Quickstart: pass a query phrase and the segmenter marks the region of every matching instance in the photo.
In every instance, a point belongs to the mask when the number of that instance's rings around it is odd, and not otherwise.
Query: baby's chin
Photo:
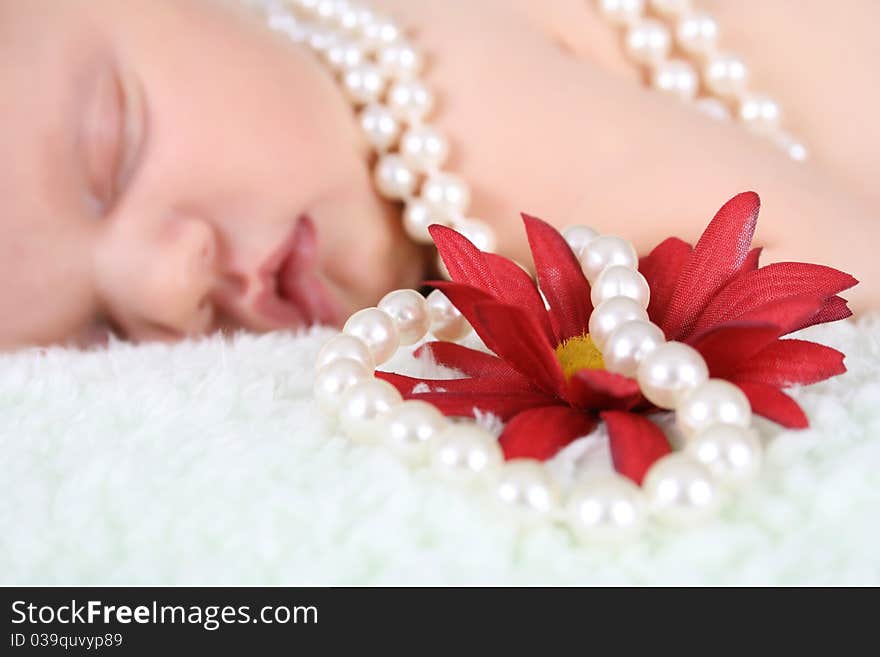
[[[364,289],[350,290],[337,289],[335,297],[338,301],[338,308],[342,311],[336,321],[326,323],[325,325],[341,329],[350,316],[362,309],[377,306],[381,299],[390,292],[397,289],[418,289],[421,285],[421,278],[414,280],[409,279],[392,281],[383,276],[384,283]]]

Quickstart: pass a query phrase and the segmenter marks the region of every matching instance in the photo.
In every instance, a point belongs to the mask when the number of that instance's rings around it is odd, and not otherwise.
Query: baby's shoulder
[[[372,0],[372,5],[380,11],[388,14],[407,28],[425,37],[454,33],[458,38],[451,41],[461,44],[473,34],[481,34],[487,46],[496,36],[522,34],[530,30],[557,42],[561,40],[571,43],[580,39],[584,34],[584,27],[593,17],[592,4],[584,0],[424,0],[418,3],[411,0]]]

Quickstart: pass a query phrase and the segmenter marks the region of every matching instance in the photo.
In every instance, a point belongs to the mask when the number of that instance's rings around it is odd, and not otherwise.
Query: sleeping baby
[[[630,239],[642,254],[670,234],[693,242],[718,207],[735,194],[753,188],[764,203],[755,243],[764,246],[762,264],[787,260],[818,262],[847,271],[863,281],[848,297],[856,311],[877,307],[880,132],[872,128],[880,111],[874,26],[880,23],[880,5],[869,0],[750,3],[721,0],[702,3],[725,29],[717,41],[750,65],[749,88],[773,93],[738,105],[729,100],[746,82],[746,69],[735,60],[709,54],[702,83],[689,68],[659,60],[670,52],[655,23],[622,40],[619,26],[640,3],[627,0],[369,0],[370,12],[348,15],[352,47],[338,56],[358,58],[358,38],[381,40],[380,16],[392,17],[425,59],[417,78],[433,93],[398,101],[422,106],[432,130],[409,142],[411,159],[435,160],[443,173],[426,205],[404,204],[394,198],[411,194],[417,178],[405,165],[375,173],[375,147],[396,137],[392,119],[360,109],[384,70],[343,79],[320,44],[290,38],[296,25],[249,3],[215,0],[0,0],[0,65],[3,101],[0,242],[0,349],[59,343],[87,347],[115,335],[135,341],[172,340],[223,330],[265,331],[339,322],[394,288],[413,287],[436,274],[435,251],[413,237],[429,222],[445,223],[462,199],[475,241],[490,241],[497,252],[529,264],[520,211],[560,226],[583,224]],[[695,16],[683,38],[697,51],[716,36],[712,23]],[[661,19],[686,11],[687,2],[648,2]],[[323,2],[329,21],[342,19],[346,2]],[[722,98],[699,108],[687,99],[708,90]],[[416,66],[401,50],[388,67]],[[733,110],[743,121],[718,119]]]

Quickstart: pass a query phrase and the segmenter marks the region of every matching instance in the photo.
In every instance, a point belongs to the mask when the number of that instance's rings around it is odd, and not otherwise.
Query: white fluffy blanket
[[[807,336],[845,351],[848,374],[793,393],[810,415],[810,430],[785,432],[770,424],[760,425],[770,443],[761,480],[724,506],[719,520],[689,532],[652,528],[642,541],[619,550],[583,547],[559,527],[521,528],[484,492],[450,487],[426,472],[404,468],[381,448],[351,446],[317,410],[310,398],[313,358],[329,331],[205,340],[173,346],[117,346],[92,354],[61,350],[0,356],[0,584],[624,584],[880,584],[880,316],[805,330]],[[601,430],[557,456],[555,467],[563,474],[607,458]]]

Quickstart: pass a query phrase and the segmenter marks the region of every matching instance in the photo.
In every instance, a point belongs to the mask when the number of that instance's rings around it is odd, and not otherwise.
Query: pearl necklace
[[[418,76],[426,64],[423,55],[404,38],[403,30],[394,22],[351,0],[242,0],[265,13],[269,28],[309,47],[330,67],[358,115],[358,122],[376,157],[372,173],[377,190],[386,198],[404,203],[403,226],[409,237],[419,244],[432,244],[427,228],[435,222],[454,228],[483,251],[494,251],[498,240],[487,222],[466,215],[472,197],[466,181],[441,169],[449,154],[449,141],[437,127],[425,122],[434,107],[434,94]],[[626,27],[625,48],[630,57],[650,71],[652,84],[657,89],[695,103],[696,108],[718,119],[730,119],[729,102],[738,107],[738,117],[750,130],[769,137],[796,160],[806,159],[806,147],[779,128],[781,109],[771,97],[746,93],[747,69],[737,56],[717,52],[718,26],[706,12],[691,12],[690,0],[647,0],[656,16],[675,23],[675,44],[698,63],[703,62],[703,84],[714,96],[696,98],[699,82],[695,67],[684,59],[668,58],[673,39],[663,21],[645,16],[645,0],[597,0],[599,10],[612,23]],[[445,274],[445,268],[438,257],[438,269]]]
[[[757,474],[762,448],[750,428],[751,410],[745,395],[733,384],[708,378],[708,369],[700,353],[680,342],[665,342],[662,331],[649,321],[646,310],[650,293],[647,282],[637,270],[638,259],[633,245],[617,236],[601,236],[587,226],[573,226],[564,233],[590,283],[594,310],[588,328],[610,371],[636,377],[644,396],[660,408],[675,410],[677,424],[688,438],[684,450],[662,457],[647,472],[641,488],[622,476],[611,474],[586,481],[569,492],[563,505],[559,486],[541,462],[525,458],[505,462],[495,436],[473,422],[448,420],[434,406],[419,400],[404,400],[392,385],[373,376],[377,365],[387,362],[401,346],[413,345],[430,333],[439,340],[459,341],[473,331],[465,318],[438,289],[425,298],[416,290],[395,290],[373,307],[352,314],[341,333],[325,343],[317,358],[314,393],[321,406],[336,415],[344,433],[358,443],[385,443],[395,454],[414,466],[427,462],[441,475],[457,481],[488,481],[502,501],[519,510],[524,518],[544,518],[564,523],[587,541],[615,541],[638,534],[649,512],[661,520],[681,525],[707,518],[716,510],[722,488],[746,482]],[[495,234],[485,222],[465,216],[471,194],[465,181],[440,169],[448,157],[448,139],[425,121],[435,102],[431,90],[417,78],[425,61],[395,23],[347,0],[244,0],[265,12],[270,28],[309,46],[330,65],[357,112],[362,130],[377,156],[373,177],[381,195],[404,203],[404,229],[417,243],[431,243],[428,227],[436,222],[456,229],[483,251],[495,250]],[[631,6],[630,0],[617,0],[617,6]]]
[[[599,235],[587,226],[574,226],[564,234],[591,285],[591,299],[595,307],[589,321],[589,331],[609,371],[636,378],[645,397],[658,407],[675,411],[675,422],[685,437],[684,449],[661,457],[647,472],[641,488],[625,477],[613,473],[589,479],[569,491],[564,502],[558,486],[543,463],[528,458],[505,461],[495,435],[470,420],[449,421],[432,405],[420,400],[405,400],[394,386],[374,376],[375,368],[393,357],[400,346],[413,345],[430,333],[439,340],[459,340],[472,330],[467,322],[442,293],[435,290],[426,299],[415,290],[393,290],[374,307],[358,311],[348,319],[341,334],[329,339],[317,357],[314,394],[323,408],[337,417],[342,430],[354,443],[383,444],[412,467],[427,464],[442,476],[452,481],[481,482],[494,488],[497,498],[518,510],[527,521],[543,518],[562,523],[586,541],[615,542],[637,535],[649,515],[678,527],[707,519],[717,510],[723,490],[742,485],[757,476],[763,449],[751,425],[751,407],[742,390],[727,381],[709,378],[706,362],[694,348],[680,342],[665,341],[663,331],[649,320],[646,310],[650,296],[649,284],[638,271],[638,258],[632,243],[615,236]]]
[[[331,69],[358,115],[358,122],[376,157],[372,175],[377,189],[384,198],[404,203],[403,226],[409,237],[419,244],[433,244],[427,228],[433,224],[441,224],[455,229],[484,251],[495,251],[496,235],[487,222],[466,215],[472,195],[465,180],[441,169],[449,154],[449,141],[439,129],[425,121],[434,107],[434,93],[418,77],[426,63],[423,55],[404,38],[403,31],[395,22],[349,0],[243,0],[248,4],[265,12],[269,27],[296,42],[309,46]],[[446,271],[438,257],[440,272]]]
[[[737,119],[750,131],[768,138],[786,152],[793,160],[802,161],[808,156],[804,144],[780,129],[782,111],[778,103],[768,95],[751,93],[747,88],[749,74],[747,66],[737,55],[718,51],[719,26],[710,13],[692,10],[691,0],[647,0],[652,16],[646,16],[646,0],[597,0],[598,10],[607,21],[624,29],[623,46],[628,57],[646,70],[652,87],[687,102],[693,102],[697,109],[716,119],[727,120],[732,119],[731,106],[735,110]],[[681,52],[681,57],[669,57],[674,45]],[[701,78],[705,95],[698,97]]]

